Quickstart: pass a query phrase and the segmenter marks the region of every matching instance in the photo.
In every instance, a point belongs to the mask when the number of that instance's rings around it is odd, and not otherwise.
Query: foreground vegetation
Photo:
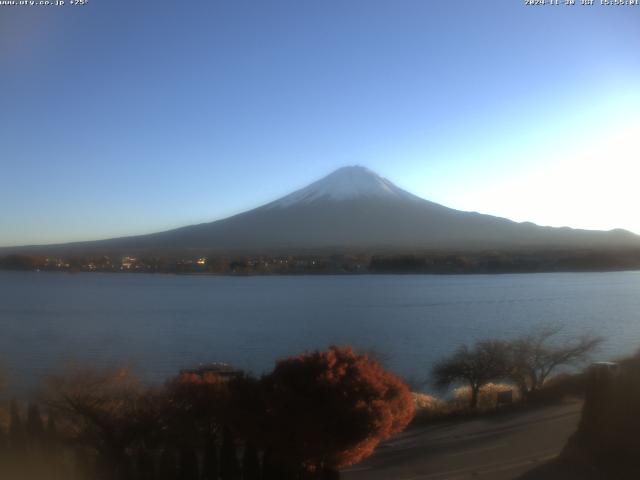
[[[526,400],[536,396],[553,373],[559,368],[584,363],[600,344],[603,339],[588,334],[578,338],[559,343],[556,338],[563,328],[559,325],[543,325],[535,328],[529,334],[510,340],[482,340],[471,346],[461,345],[454,354],[437,363],[431,371],[437,387],[446,388],[456,384],[465,384],[469,391],[469,406],[472,410],[477,407],[479,395],[483,387],[495,381],[506,380],[516,386],[519,397]]]
[[[371,355],[356,353],[350,348],[332,348],[279,361],[272,372],[258,379],[220,364],[184,371],[159,387],[144,386],[127,370],[99,370],[80,368],[48,378],[37,401],[22,406],[13,400],[4,419],[0,417],[0,478],[99,480],[242,480],[339,479],[339,469],[357,463],[371,455],[380,442],[404,430],[415,417],[422,422],[492,411],[498,407],[530,404],[545,397],[554,399],[570,390],[578,393],[584,386],[583,375],[549,378],[559,367],[583,363],[601,340],[591,335],[560,343],[556,338],[560,328],[539,327],[529,334],[510,340],[482,340],[471,346],[462,346],[432,367],[433,383],[451,393],[443,399],[411,392],[405,383],[387,371]]]
[[[225,480],[339,478],[338,469],[358,462],[370,455],[381,441],[403,430],[413,418],[413,404],[410,392],[404,383],[367,356],[346,348],[333,348],[323,352],[316,352],[279,361],[271,373],[259,379],[225,369],[199,369],[182,373],[159,388],[145,388],[127,370],[105,371],[82,369],[48,379],[40,403],[47,408],[44,417],[35,404],[28,405],[25,413],[16,402],[12,402],[6,428],[0,438],[0,478],[35,478],[90,480],[158,479],[175,480]]]

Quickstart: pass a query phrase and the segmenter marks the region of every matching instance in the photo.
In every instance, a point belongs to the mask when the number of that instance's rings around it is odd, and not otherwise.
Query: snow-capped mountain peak
[[[361,166],[348,166],[337,170],[327,176],[268,205],[271,208],[284,208],[300,204],[309,204],[319,200],[342,201],[357,198],[381,198],[414,200],[418,198],[396,186],[388,180]]]

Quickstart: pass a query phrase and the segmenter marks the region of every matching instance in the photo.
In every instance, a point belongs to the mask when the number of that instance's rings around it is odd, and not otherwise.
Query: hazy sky
[[[416,194],[448,206],[550,225],[605,229],[620,227],[640,232],[640,187],[640,7],[523,6],[523,1],[328,0],[316,1],[157,1],[92,0],[84,7],[0,7],[0,245],[91,239],[147,232],[216,219],[265,203],[347,164],[363,164]]]

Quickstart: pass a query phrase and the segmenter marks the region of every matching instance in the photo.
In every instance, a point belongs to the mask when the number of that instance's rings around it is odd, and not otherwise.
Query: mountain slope
[[[455,210],[417,197],[363,167],[345,167],[310,185],[280,199],[250,211],[221,220],[148,235],[43,247],[29,247],[30,251],[54,252],[155,253],[183,253],[192,252],[215,253],[237,252],[248,253],[296,253],[318,251],[366,250],[370,251],[519,249],[524,248],[613,248],[640,246],[640,237],[622,230],[608,232],[542,227],[529,223],[518,223],[498,217]]]

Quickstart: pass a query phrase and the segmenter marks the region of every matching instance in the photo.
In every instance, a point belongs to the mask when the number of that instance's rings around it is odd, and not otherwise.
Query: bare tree
[[[547,325],[539,327],[532,333],[511,341],[509,345],[510,355],[510,377],[517,385],[523,397],[527,397],[541,388],[551,373],[559,367],[564,366],[577,365],[586,361],[593,352],[602,343],[602,338],[588,334],[559,343],[553,341],[563,328],[561,325]]]
[[[471,390],[470,408],[476,408],[478,401],[478,395],[482,386],[492,381],[505,377],[508,373],[509,349],[507,343],[500,341],[490,340],[478,342],[471,348],[465,345],[461,346],[453,355],[441,361],[434,366],[432,373],[436,386],[440,388],[446,388],[457,383],[467,384]]]
[[[88,368],[78,368],[65,375],[49,377],[43,397],[51,412],[56,415],[66,436],[78,446],[88,447],[94,451],[98,458],[98,462],[110,478],[123,478],[124,472],[128,467],[128,459],[125,451],[141,433],[140,410],[145,403],[140,386],[136,378],[127,369],[107,370],[102,371]]]

